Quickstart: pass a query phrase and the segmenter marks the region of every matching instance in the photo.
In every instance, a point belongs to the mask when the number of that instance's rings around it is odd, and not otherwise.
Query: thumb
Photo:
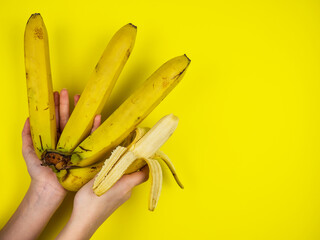
[[[30,125],[30,121],[28,117],[24,125],[22,133],[22,153],[24,157],[27,164],[31,161],[39,163],[39,160],[34,150],[33,144],[31,136]]]

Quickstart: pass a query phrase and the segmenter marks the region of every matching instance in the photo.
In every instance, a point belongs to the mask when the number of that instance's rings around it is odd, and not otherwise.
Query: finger
[[[60,121],[60,131],[62,132],[69,118],[69,99],[68,92],[66,89],[62,89],[60,93],[59,113]]]
[[[96,115],[94,119],[93,126],[91,130],[91,134],[92,133],[100,126],[101,122],[101,115]]]
[[[126,176],[128,177],[127,181],[129,181],[133,189],[133,187],[138,185],[148,180],[149,176],[149,170],[148,165],[145,165],[140,171],[132,173]]]
[[[55,91],[54,94],[55,109],[56,123],[57,132],[59,132],[59,92]]]
[[[74,96],[74,106],[76,106],[76,105],[79,100],[80,96],[79,94],[78,94]]]
[[[30,161],[32,160],[29,160],[34,158],[34,159],[38,160],[33,147],[32,136],[31,138],[30,122],[28,117],[24,125],[24,127],[22,133],[22,152],[25,158],[25,161],[28,163]],[[30,157],[31,155],[31,159]]]
[[[24,125],[22,133],[22,144],[23,148],[31,146],[33,147],[33,145],[31,135],[30,126],[30,122],[29,118],[27,118]]]

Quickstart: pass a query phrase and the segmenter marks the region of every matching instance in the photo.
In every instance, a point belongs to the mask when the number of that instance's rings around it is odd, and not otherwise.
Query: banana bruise
[[[72,152],[83,139],[88,136],[91,129],[94,118],[97,114],[100,114],[102,109],[109,97],[121,72],[131,53],[135,42],[137,31],[137,27],[131,24],[127,24],[115,33],[107,46],[94,70],[90,79],[81,95],[81,96],[64,129],[57,145],[57,150],[64,152]]]
[[[141,165],[134,165],[135,162],[143,161],[149,168],[151,179],[151,187],[149,201],[149,210],[153,211],[155,208],[159,199],[162,185],[162,170],[158,160],[164,158],[171,171],[180,187],[183,188],[183,186],[178,178],[173,165],[168,157],[161,152],[159,152],[159,148],[166,142],[173,133],[177,126],[178,122],[178,118],[171,114],[164,117],[160,120],[146,133],[139,139],[135,143],[131,144],[128,148],[120,146],[116,148],[110,158],[106,160],[104,165],[94,181],[93,189],[96,195],[100,196],[110,189],[124,174],[140,170]],[[132,166],[136,166],[135,170]]]
[[[123,103],[111,115],[102,125],[82,142],[79,145],[75,150],[71,158],[69,165],[72,166],[87,166],[106,158],[110,151],[119,145],[136,127],[171,91],[180,81],[183,77],[190,62],[190,59],[185,55],[183,55],[170,60],[164,64],[155,72]]]
[[[25,65],[28,101],[30,124],[31,134],[34,148],[38,157],[41,158],[43,152],[48,149],[55,149],[57,136],[56,133],[56,128],[55,109],[51,73],[49,51],[48,36],[46,28],[40,13],[36,13],[31,15],[26,25],[24,39],[24,43]]]

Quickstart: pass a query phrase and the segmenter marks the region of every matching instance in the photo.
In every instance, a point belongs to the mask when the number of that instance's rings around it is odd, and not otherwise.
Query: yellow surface
[[[131,199],[112,215],[96,232],[92,239],[291,239],[320,239],[320,114],[320,1],[171,1],[51,1],[31,1],[0,2],[0,23],[1,109],[0,228],[10,218],[28,187],[30,180],[21,153],[21,130],[27,114],[27,103],[23,53],[23,35],[26,21],[33,12],[40,12],[46,24],[49,36],[53,84],[55,91],[66,87],[73,94],[81,92],[109,40],[117,29],[130,21],[139,27],[135,48],[104,111],[104,119],[145,79],[166,60],[185,53],[193,60],[184,79],[159,107],[144,121],[143,126],[151,126],[165,114],[173,113],[181,118],[178,129],[162,149],[172,158],[186,188],[180,190],[167,170],[164,174],[164,184],[157,209],[153,214],[147,210],[149,182],[135,188]],[[66,223],[71,212],[73,195],[70,194],[39,239],[53,239]]]

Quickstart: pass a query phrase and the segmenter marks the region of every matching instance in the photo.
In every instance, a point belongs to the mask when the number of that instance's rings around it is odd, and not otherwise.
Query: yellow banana
[[[59,170],[61,171],[55,171],[59,181],[64,188],[70,191],[77,191],[85,184],[93,178],[101,169],[104,164],[104,161],[102,161],[87,167],[81,167]],[[124,150],[129,147],[136,143],[150,128],[136,128],[121,144],[121,145],[112,152],[113,156],[118,154],[122,155]],[[58,162],[60,160],[55,158]],[[137,169],[139,168],[135,168],[135,170]],[[55,170],[55,168],[52,169]]]
[[[122,175],[138,171],[145,165],[149,166],[152,184],[150,194],[149,209],[153,211],[159,199],[162,183],[162,171],[158,160],[162,160],[167,164],[179,186],[183,187],[170,160],[159,148],[171,136],[177,125],[179,119],[171,114],[162,119],[150,130],[146,128],[137,128],[138,124],[161,102],[182,79],[190,63],[190,59],[185,55],[174,58],[165,63],[156,71],[125,101],[120,106],[94,133],[88,136],[95,115],[100,113],[112,90],[133,48],[136,35],[136,27],[131,24],[124,26],[115,34],[106,48],[82,94],[80,99],[65,128],[56,147],[56,122],[51,75],[47,32],[40,14],[33,14],[28,21],[25,31],[25,61],[31,133],[34,147],[38,157],[42,160],[43,164],[51,167],[57,175],[59,181],[64,188],[71,191],[76,191],[91,179],[99,172],[95,180],[94,190],[97,195],[101,195],[111,187]]]
[[[142,159],[149,167],[151,178],[151,188],[149,202],[149,210],[153,211],[157,204],[160,195],[162,183],[162,172],[160,164],[154,157],[161,158],[166,158],[166,161],[176,180],[180,187],[183,188],[183,186],[177,177],[174,167],[169,159],[161,153],[156,154],[159,149],[168,139],[172,135],[178,124],[178,118],[171,114],[164,117],[160,120],[143,136],[134,143],[129,145],[129,148],[119,146],[114,150],[109,159],[106,160],[104,165],[94,181],[93,189],[96,195],[100,196],[110,189],[119,179],[123,175],[132,171],[139,171],[140,166],[135,169],[128,170],[136,161],[140,161]]]
[[[58,171],[56,174],[60,183],[66,190],[73,191],[77,191],[84,185],[92,179],[93,179],[95,175],[99,172],[104,164],[104,162],[102,161],[87,167],[70,169]]]
[[[107,46],[83,92],[62,133],[57,146],[57,150],[64,152],[72,152],[77,145],[87,136],[92,126],[93,120],[96,115],[100,113],[105,103],[108,99],[114,86],[116,81],[129,57],[132,51],[135,41],[137,30],[136,26],[131,24],[127,24],[119,30],[113,37]]]
[[[55,109],[51,76],[51,75],[48,40],[47,30],[40,14],[36,13],[37,14],[32,14],[27,23],[25,30],[24,40],[25,50],[25,63],[27,86],[27,90],[29,110],[31,134],[36,154],[40,159],[43,152],[48,149],[55,149],[56,145],[56,128]]]
[[[83,167],[67,169],[56,171],[57,176],[59,181],[64,188],[70,191],[78,191],[81,187],[92,179],[101,169],[103,165],[109,165],[108,169],[104,168],[104,173],[109,172],[111,168],[115,165],[121,156],[129,149],[134,148],[134,146],[149,130],[149,128],[138,127],[112,152],[112,157],[105,161],[109,163],[107,164],[102,161],[87,167]],[[163,160],[168,166],[180,187],[183,188],[182,184],[178,178],[174,167],[169,158],[159,149],[149,160],[149,166],[151,160]],[[146,160],[140,159],[136,159],[128,168],[124,174],[128,174],[136,171],[140,169],[147,164]],[[154,169],[150,169],[150,175],[159,178],[159,176],[152,172]],[[104,177],[104,174],[99,174],[95,181],[102,181],[98,179]],[[153,177],[150,178],[153,179]]]
[[[79,145],[74,151],[68,164],[70,166],[87,166],[104,159],[111,150],[120,144],[129,133],[133,131],[136,126],[158,105],[181,80],[190,62],[186,55],[183,55],[170,60],[164,64],[155,72],[117,109],[110,116],[96,131],[82,142]]]

